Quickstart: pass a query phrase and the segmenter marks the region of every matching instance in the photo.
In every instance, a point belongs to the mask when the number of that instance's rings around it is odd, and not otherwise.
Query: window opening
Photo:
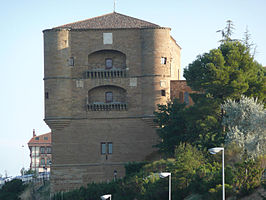
[[[166,96],[166,94],[165,90],[161,90],[161,96]]]
[[[105,65],[106,69],[112,69],[113,65],[113,60],[111,58],[107,58],[105,61]]]
[[[106,143],[101,143],[101,154],[106,154]]]
[[[166,64],[167,62],[167,58],[165,57],[161,57],[161,64]]]
[[[187,104],[185,105],[189,105],[189,94],[190,93],[186,92],[184,94],[184,102]]]
[[[108,154],[112,154],[113,150],[113,147],[111,142],[108,142]]]
[[[105,93],[106,103],[110,103],[113,102],[113,93],[111,92],[107,92]]]
[[[68,62],[69,66],[74,66],[74,57],[70,57],[68,61],[69,63]]]

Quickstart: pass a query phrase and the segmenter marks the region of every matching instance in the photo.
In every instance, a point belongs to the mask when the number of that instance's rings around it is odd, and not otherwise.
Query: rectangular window
[[[108,154],[112,154],[113,152],[113,146],[111,142],[108,142]]]
[[[49,99],[49,93],[47,92],[45,92],[45,99]]]
[[[49,158],[47,158],[46,164],[49,165],[51,165],[51,159]]]
[[[70,57],[68,61],[69,66],[74,66],[74,57]]]
[[[45,160],[46,159],[42,158],[40,164],[40,165],[44,166],[42,165],[45,165]]]
[[[45,152],[45,147],[41,147],[40,150],[41,154],[44,154]]]
[[[113,40],[112,33],[103,33],[103,44],[112,44],[113,42]]]
[[[111,92],[107,92],[105,93],[106,103],[110,103],[113,102],[113,93]]]
[[[165,90],[161,90],[161,96],[166,96],[166,94]]]
[[[190,93],[186,92],[184,94],[184,101],[186,105],[189,105],[189,94]]]
[[[101,143],[101,154],[106,154],[106,143]]]
[[[106,69],[111,69],[113,66],[113,60],[111,58],[107,58],[106,60],[105,58],[105,65]]]
[[[39,137],[35,137],[35,140],[39,140]]]
[[[48,140],[48,137],[44,137],[44,140]]]
[[[167,58],[165,57],[161,57],[161,64],[164,64],[164,66],[167,62]]]
[[[51,154],[51,147],[47,147],[46,150],[47,154]]]

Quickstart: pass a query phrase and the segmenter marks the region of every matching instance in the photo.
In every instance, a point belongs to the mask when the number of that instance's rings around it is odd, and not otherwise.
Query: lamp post
[[[225,200],[225,181],[224,166],[224,148],[222,147],[214,147],[216,148],[212,148],[208,150],[211,154],[215,154],[221,151],[222,151],[222,177],[223,193],[223,200]]]
[[[169,200],[171,200],[171,173],[167,172],[161,172],[160,174],[159,172],[159,177],[162,178],[168,177],[169,175]]]
[[[107,194],[102,196],[101,195],[101,200],[107,200],[109,197],[110,199],[111,200],[111,196],[113,196],[111,194]]]

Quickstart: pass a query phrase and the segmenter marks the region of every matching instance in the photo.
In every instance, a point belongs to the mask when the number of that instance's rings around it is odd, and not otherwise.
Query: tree
[[[249,50],[245,45],[238,41],[226,41],[217,48],[197,57],[197,59],[184,70],[184,76],[186,79],[188,84],[193,90],[202,91],[210,95],[214,98],[220,101],[220,103],[229,98],[235,99],[239,99],[242,94],[249,96],[253,96],[257,97],[261,100],[265,100],[265,72],[262,66],[255,61]]]
[[[157,130],[157,132],[161,140],[155,147],[158,147],[160,151],[164,153],[168,156],[172,157],[174,154],[175,149],[177,145],[181,142],[186,142],[189,140],[190,136],[187,134],[186,129],[186,122],[185,115],[186,105],[181,103],[180,104],[176,98],[173,102],[168,102],[167,105],[158,105],[158,109],[159,110],[154,113],[156,117],[155,122],[159,127]]]
[[[24,190],[27,186],[25,185],[23,185],[22,181],[18,179],[13,179],[12,181],[5,183],[5,184],[0,190],[0,199],[3,200],[18,200],[20,199],[19,196]]]
[[[231,99],[227,100],[221,107],[225,110],[225,114],[223,120],[223,124],[227,127],[226,138],[225,142],[228,146],[233,143],[244,149],[247,154],[251,156],[255,156],[259,154],[266,154],[266,123],[265,125],[266,117],[266,112],[264,108],[264,105],[258,102],[257,99],[251,98],[245,96],[241,96],[240,100],[236,101]]]

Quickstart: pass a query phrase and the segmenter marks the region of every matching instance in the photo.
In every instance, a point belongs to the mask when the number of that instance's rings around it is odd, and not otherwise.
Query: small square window
[[[166,94],[165,90],[161,90],[161,96],[166,96]]]
[[[106,103],[110,103],[113,102],[113,93],[111,92],[107,92],[105,93]]]
[[[161,64],[164,64],[164,66],[167,62],[167,58],[165,57],[161,57]]]
[[[111,69],[113,66],[113,60],[111,58],[107,58],[105,61],[105,65],[106,69]]]

